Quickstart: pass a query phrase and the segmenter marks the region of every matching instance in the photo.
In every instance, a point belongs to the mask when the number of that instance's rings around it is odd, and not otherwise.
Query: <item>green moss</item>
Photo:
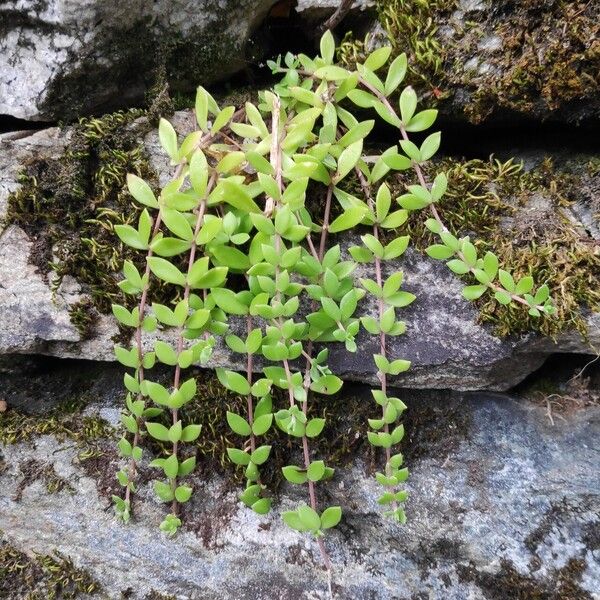
[[[116,273],[126,257],[141,265],[142,257],[120,243],[114,231],[114,224],[136,221],[140,209],[134,204],[125,187],[126,173],[132,172],[153,182],[154,176],[139,140],[142,134],[152,127],[148,119],[140,119],[145,113],[139,110],[112,113],[101,118],[82,119],[73,129],[67,144],[66,152],[59,158],[38,161],[27,166],[20,177],[21,188],[9,196],[6,221],[20,225],[36,242],[29,260],[51,280],[52,286],[56,289],[66,275],[75,277],[92,299],[74,304],[70,311],[73,323],[83,335],[90,335],[95,319],[95,311],[107,314],[113,301],[126,302],[118,288]]]
[[[407,54],[409,66],[407,81],[437,98],[443,95],[440,89],[441,74],[447,52],[447,47],[440,40],[437,34],[441,23],[443,24],[457,4],[456,0],[380,0],[377,4],[378,21],[387,39],[384,41],[392,46],[392,55],[396,56],[404,52]],[[345,37],[338,49],[338,59],[344,64],[351,66],[365,58],[371,43],[369,35],[363,40],[354,38],[350,31]]]
[[[36,554],[29,556],[13,547],[5,541],[0,544],[0,596],[8,600],[39,600],[72,599],[85,595],[96,595],[101,589],[99,583],[88,573],[83,569],[76,567],[70,558],[57,552],[48,555]]]
[[[114,437],[114,429],[102,418],[95,416],[80,415],[85,405],[85,400],[78,399],[66,401],[44,415],[30,415],[11,409],[0,414],[0,442],[5,445],[24,442],[41,435],[53,435],[61,442],[68,440],[74,442],[78,450],[79,459],[84,460],[101,455],[102,451],[99,442],[104,439]]]
[[[499,257],[500,264],[518,277],[532,275],[537,284],[548,283],[557,307],[557,313],[553,318],[543,319],[532,317],[520,307],[505,307],[488,295],[477,301],[481,322],[493,324],[496,334],[503,336],[537,330],[551,336],[573,328],[586,335],[586,326],[582,313],[586,310],[600,311],[600,251],[592,239],[566,216],[565,209],[574,201],[580,182],[580,175],[575,175],[564,169],[556,169],[549,158],[530,171],[525,171],[522,164],[513,159],[503,162],[497,159],[465,161],[448,157],[428,167],[433,174],[442,171],[448,175],[448,190],[438,208],[441,218],[451,231],[458,236],[469,235],[481,252],[492,251]],[[401,232],[410,233],[413,245],[420,251],[439,240],[423,225],[429,216],[428,211],[414,211]],[[404,193],[406,184],[412,183],[411,173],[397,173],[391,184],[395,195]],[[343,184],[347,191],[361,195],[358,182],[350,177]],[[392,231],[390,235],[399,235],[400,231]],[[540,208],[534,205],[541,200]]]
[[[591,2],[569,2],[565,0],[528,0],[520,3],[504,0],[494,3],[494,10],[474,11],[472,19],[467,12],[460,21],[451,16],[460,5],[452,0],[378,0],[377,5],[379,23],[395,55],[405,51],[409,59],[410,70],[407,81],[416,87],[427,103],[449,103],[449,110],[455,111],[454,94],[460,88],[462,96],[468,94],[467,99],[459,102],[466,117],[473,123],[482,122],[494,112],[504,109],[527,116],[535,113],[545,115],[579,102],[584,103],[583,114],[593,115],[600,89],[600,43],[598,39],[598,4]],[[371,40],[360,40],[348,34],[340,46],[338,53],[340,59],[349,66],[363,59]],[[497,39],[497,50],[488,50],[480,48],[483,38]],[[487,68],[480,69],[478,64],[472,65],[472,59],[482,57]],[[440,24],[448,24],[444,39],[440,33]]]

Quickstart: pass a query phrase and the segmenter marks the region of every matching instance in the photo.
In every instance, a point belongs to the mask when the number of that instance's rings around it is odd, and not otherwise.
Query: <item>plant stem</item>
[[[254,417],[253,416],[254,411],[252,394],[248,392],[247,399],[247,408],[248,422],[251,428],[252,429]],[[252,387],[253,371],[253,355],[248,352],[247,355],[247,365],[246,372],[248,384]],[[255,452],[256,446],[255,436],[252,430],[249,438],[251,452]],[[247,328],[247,334],[249,335],[252,330],[252,317],[248,315],[246,318]]]
[[[362,188],[367,198],[367,203],[374,213],[374,205],[371,192],[370,187],[362,172],[357,167],[356,171]],[[383,286],[383,281],[381,265],[381,259],[377,256],[375,256],[376,283],[381,289]],[[386,333],[380,330],[380,354],[386,358]],[[387,375],[382,372],[378,372],[382,392],[387,396]],[[385,470],[388,477],[390,476],[391,447],[385,447],[386,466]],[[379,320],[381,324],[383,317],[385,308],[383,298],[378,298],[378,304]],[[379,229],[376,222],[373,226],[373,235],[379,242]],[[387,422],[384,423],[384,432],[389,435],[389,426]],[[385,421],[385,407],[382,407],[382,417]],[[396,500],[392,504],[394,511],[397,507]]]
[[[280,194],[283,194],[283,180],[281,164],[281,150],[279,126],[280,108],[280,102],[279,97],[275,95],[273,103],[272,132],[272,143],[270,157],[270,161],[275,171],[275,178]],[[318,257],[320,262],[323,256],[330,212],[333,188],[331,184],[328,189]],[[331,581],[331,562],[323,541],[319,536],[317,540],[322,559]],[[291,372],[287,358],[283,362],[288,384],[288,391],[290,406],[295,406],[295,401],[293,393]],[[317,511],[317,501],[314,481],[308,480],[309,496],[311,508]],[[305,468],[308,469],[310,462],[310,453],[308,443],[308,438],[304,435],[302,439],[302,445]],[[305,397],[302,407],[305,416],[307,412],[307,402],[308,392],[306,388],[306,376],[304,377]],[[281,246],[281,236],[276,232],[275,245],[278,252]],[[265,214],[270,215],[277,204],[273,199],[267,199],[274,203],[269,213],[265,206]],[[309,342],[308,356],[312,353],[312,342]],[[314,246],[311,239],[308,246],[314,251]],[[279,273],[279,266],[276,266],[276,283]],[[308,370],[311,364],[307,361]],[[308,388],[310,386],[310,377]]]
[[[197,245],[195,241],[199,233],[204,220],[204,216],[206,211],[206,200],[217,178],[217,174],[213,173],[209,181],[204,197],[201,202],[198,211],[194,232],[194,236],[189,255],[186,282],[184,289],[183,300],[186,303],[189,299],[190,291],[189,276],[195,260]],[[177,346],[177,356],[179,356],[183,350],[184,342],[184,326],[181,326],[178,331]],[[173,389],[178,389],[181,375],[181,368],[178,362],[175,368],[173,383]],[[177,515],[179,511],[179,504],[176,499],[172,500],[172,514]],[[172,424],[175,425],[178,421],[178,409],[171,410],[172,416]],[[172,447],[172,454],[177,457],[178,449],[178,442],[174,441]],[[172,488],[174,491],[177,484],[177,476],[169,480]]]
[[[142,294],[138,306],[139,321],[135,331],[135,336],[139,365],[137,375],[138,385],[144,381],[144,368],[142,363],[143,357],[142,334],[142,325],[147,302],[147,298],[149,289],[149,282],[151,273],[148,259],[153,256],[153,250],[149,247],[146,257],[146,264],[144,276],[146,282],[142,290]],[[129,460],[128,471],[128,480],[131,481],[137,476],[137,463],[133,457]],[[136,418],[137,428],[133,438],[132,447],[134,448],[138,446],[140,438],[140,431],[143,424],[143,418]],[[159,231],[162,219],[161,210],[160,205],[158,211],[152,232],[151,239],[155,237]],[[130,503],[131,499],[131,490],[128,484],[125,491],[125,502]],[[176,179],[181,174],[184,165],[181,162],[177,167],[174,175]],[[141,392],[136,396],[141,400]]]

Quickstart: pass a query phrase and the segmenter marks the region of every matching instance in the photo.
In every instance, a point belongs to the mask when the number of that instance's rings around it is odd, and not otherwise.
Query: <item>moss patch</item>
[[[101,590],[99,583],[88,573],[83,569],[76,567],[70,558],[57,552],[48,555],[36,554],[29,556],[21,552],[6,542],[1,542],[0,547],[0,596],[8,600],[37,600],[74,599],[85,594],[94,595]]]
[[[81,461],[103,454],[102,450],[99,444],[100,440],[114,436],[114,429],[103,419],[97,416],[82,416],[81,412],[85,405],[85,401],[78,399],[64,402],[44,415],[29,415],[13,409],[0,414],[0,444],[11,444],[24,442],[41,435],[53,435],[61,442],[69,440],[75,443],[78,450],[78,456]]]
[[[585,335],[586,327],[581,311],[600,309],[600,248],[588,233],[569,219],[567,209],[575,199],[581,180],[566,170],[557,169],[549,158],[532,170],[525,171],[522,164],[511,160],[504,162],[492,158],[485,160],[462,161],[455,159],[445,159],[431,167],[436,172],[445,171],[449,178],[448,192],[438,207],[442,219],[453,233],[460,236],[470,235],[481,253],[491,250],[498,256],[501,265],[518,277],[532,275],[537,285],[548,284],[557,307],[557,314],[554,318],[538,319],[530,316],[520,307],[504,307],[487,295],[478,301],[481,322],[493,324],[496,334],[503,336],[534,330],[552,336],[573,328]],[[414,243],[421,250],[438,240],[424,227],[427,211],[413,212],[408,225]],[[397,193],[404,189],[405,180],[399,175]]]
[[[20,177],[21,188],[9,196],[6,221],[21,226],[35,242],[35,249],[29,260],[49,279],[56,289],[67,274],[75,277],[92,299],[74,304],[70,311],[72,321],[84,337],[91,333],[98,312],[108,313],[112,302],[128,303],[118,288],[115,272],[119,270],[124,259],[130,259],[141,265],[141,255],[122,245],[114,232],[114,225],[136,221],[140,211],[124,187],[127,172],[135,173],[153,183],[154,177],[140,139],[153,126],[148,118],[141,119],[143,111],[132,110],[112,114],[99,118],[82,119],[72,130],[65,154],[57,159],[38,161],[26,166]]]
[[[579,103],[593,117],[600,88],[599,6],[595,2],[556,0],[529,0],[516,3],[511,0],[501,0],[493,3],[493,9],[465,11],[456,0],[378,0],[377,5],[379,23],[385,43],[391,44],[395,55],[405,51],[409,57],[410,70],[408,82],[416,86],[429,104],[454,105],[455,93],[461,90],[461,100],[457,103],[470,122],[479,123],[495,112],[505,110],[528,117],[533,113],[544,116]],[[339,58],[348,65],[363,59],[372,41],[359,39],[348,34],[339,48]]]

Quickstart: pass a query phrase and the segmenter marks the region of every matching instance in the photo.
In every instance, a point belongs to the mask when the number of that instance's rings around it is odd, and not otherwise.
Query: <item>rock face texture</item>
[[[23,119],[45,121],[72,119],[78,116],[143,101],[144,93],[155,83],[160,70],[174,88],[191,88],[225,78],[244,67],[246,47],[253,31],[263,20],[274,0],[191,1],[183,0],[153,2],[145,0],[124,3],[88,0],[44,1],[25,0],[0,4],[0,113]]]
[[[408,387],[468,390],[485,389],[502,391],[511,388],[540,366],[550,354],[558,352],[591,353],[590,347],[600,345],[600,316],[596,314],[587,315],[588,341],[575,331],[562,333],[555,339],[532,334],[502,338],[495,336],[490,326],[478,324],[478,309],[461,297],[461,281],[441,263],[410,249],[402,260],[389,266],[390,271],[400,269],[405,273],[405,289],[415,294],[418,300],[402,311],[402,318],[407,324],[407,335],[391,339],[391,355],[413,361],[411,370],[397,379],[394,384]],[[52,274],[46,275],[31,264],[37,241],[28,237],[21,228],[11,224],[0,236],[0,354],[37,354],[108,361],[113,361],[113,337],[119,332],[111,316],[100,315],[90,338],[82,336],[69,318],[69,307],[87,297],[86,289],[70,276],[64,278],[58,290],[51,290]],[[16,175],[27,162],[60,155],[70,134],[70,130],[49,129],[25,136],[9,135],[1,138],[0,201],[0,217],[5,210],[8,194],[17,188]],[[577,224],[583,234],[594,238],[596,223],[597,176],[590,176],[587,166],[590,157],[581,157],[579,164],[578,201],[566,209],[563,216]],[[376,341],[363,332],[359,340],[358,353],[352,354],[334,346],[330,361],[336,372],[348,380],[375,382],[375,374],[370,357],[375,350]],[[169,175],[168,164],[159,148],[156,132],[145,136],[144,144],[158,181],[164,183]],[[239,356],[233,354],[223,345],[219,345],[209,366],[226,366],[243,369]],[[527,212],[537,213],[544,208],[551,211],[549,199],[532,195],[531,205],[523,207],[516,220],[526,222]],[[185,132],[191,118],[190,113],[180,112],[172,119],[179,131]],[[528,165],[540,163],[540,156],[525,156]],[[340,242],[345,249],[354,242],[348,235]],[[356,276],[369,276],[362,266]],[[362,310],[374,312],[376,307],[365,305]],[[233,319],[231,323],[234,330],[242,325]]]
[[[337,600],[387,600],[424,597],[481,600],[517,598],[553,598],[584,600],[596,599],[600,583],[598,547],[600,496],[595,445],[600,433],[600,412],[597,407],[578,410],[552,427],[544,408],[505,396],[481,393],[459,397],[405,395],[411,417],[422,424],[412,430],[403,450],[411,470],[406,526],[395,525],[381,517],[369,460],[359,451],[352,465],[338,466],[334,479],[320,489],[322,501],[344,506],[343,522],[325,539],[334,565],[333,588]],[[5,543],[28,553],[63,553],[103,587],[97,597],[119,598],[122,593],[139,600],[153,591],[187,599],[327,599],[327,583],[314,542],[285,528],[279,513],[304,500],[298,487],[283,486],[274,498],[274,510],[266,517],[255,516],[236,501],[236,486],[229,476],[198,474],[193,477],[194,494],[185,509],[186,524],[173,541],[157,530],[164,511],[145,485],[137,498],[135,520],[125,527],[114,520],[109,507],[115,457],[104,456],[101,462],[80,460],[72,444],[48,435],[3,448],[5,468],[0,474],[0,519]],[[98,400],[84,412],[117,422],[118,407],[103,399]],[[64,484],[61,492],[50,494],[43,478],[26,479],[26,471],[34,465]],[[366,401],[367,390],[357,389],[348,398],[348,406]]]

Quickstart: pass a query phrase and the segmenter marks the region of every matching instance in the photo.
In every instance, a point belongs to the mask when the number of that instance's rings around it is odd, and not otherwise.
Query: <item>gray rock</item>
[[[596,472],[600,409],[592,407],[573,412],[553,427],[541,407],[505,396],[485,394],[425,398],[406,393],[409,412],[417,422],[403,451],[410,470],[407,525],[399,526],[381,517],[370,459],[357,455],[353,464],[339,467],[332,481],[319,487],[320,502],[344,507],[344,521],[325,538],[334,566],[334,594],[338,600],[432,598],[485,600],[530,597],[597,599],[600,586],[600,557],[598,548],[600,487]],[[185,511],[186,524],[175,539],[166,539],[157,529],[165,510],[144,485],[136,499],[136,518],[126,527],[112,517],[106,484],[117,465],[109,455],[100,459],[102,467],[95,470],[78,460],[75,448],[48,435],[29,443],[4,447],[5,471],[0,474],[0,517],[4,540],[23,551],[49,553],[58,550],[102,584],[104,597],[117,599],[128,588],[133,599],[141,599],[153,590],[182,599],[274,600],[279,598],[312,599],[327,598],[327,584],[314,541],[285,528],[280,519],[281,512],[305,500],[301,486],[285,486],[275,497],[270,515],[260,518],[236,501],[236,486],[220,476],[204,472],[193,477],[195,492]],[[20,501],[14,499],[23,479],[18,467],[29,459],[51,464],[58,476],[65,478],[73,489],[49,495],[42,479],[24,486]],[[348,403],[370,401],[367,390],[359,391]],[[105,404],[90,405],[86,414],[110,409]]]
[[[410,250],[400,262],[389,265],[390,270],[403,269],[405,273],[405,289],[416,294],[418,300],[400,313],[407,326],[407,334],[389,341],[390,355],[413,361],[411,370],[396,379],[394,384],[411,387],[466,390],[485,389],[506,391],[538,368],[550,354],[557,352],[591,353],[591,347],[600,345],[600,315],[588,316],[589,340],[583,340],[577,332],[563,333],[554,340],[533,334],[504,340],[496,337],[489,327],[478,324],[476,308],[461,297],[461,282],[441,263]],[[108,361],[113,361],[113,336],[118,333],[113,317],[101,316],[90,339],[82,339],[68,317],[68,306],[86,296],[75,279],[66,277],[58,290],[52,291],[45,277],[30,264],[30,256],[35,240],[29,240],[21,229],[13,225],[0,234],[0,354],[34,354]],[[23,137],[7,136],[0,138],[0,168],[0,219],[5,211],[7,194],[16,189],[15,176],[22,164],[61,153],[70,132],[51,129]],[[371,356],[377,342],[363,333],[359,339],[359,350],[355,355],[333,345],[331,357],[332,368],[345,379],[375,382],[375,371]],[[580,213],[592,223],[598,191],[597,178],[591,176],[586,167],[589,157],[571,158],[573,173],[579,173],[580,200],[569,208],[568,216],[577,224]],[[144,142],[159,180],[164,184],[170,175],[168,163],[159,147],[156,133],[148,133]],[[210,365],[245,369],[239,355],[232,354],[224,344],[219,344]],[[526,211],[550,210],[548,198],[535,196],[515,218],[526,221]],[[194,120],[190,112],[179,112],[172,120],[179,131],[186,131]],[[540,154],[524,156],[529,168],[541,160]],[[346,236],[341,243],[344,249],[353,243],[352,236]],[[232,329],[241,329],[243,325],[232,318]],[[584,223],[581,227],[592,235],[595,231]],[[150,349],[154,340],[148,335],[146,345]],[[365,304],[364,310],[375,311],[375,306]],[[356,274],[363,276],[368,274],[363,268]]]
[[[61,120],[142,101],[147,88],[155,83],[158,71],[162,67],[174,89],[189,89],[224,78],[244,68],[246,47],[253,32],[265,17],[274,0],[248,1],[182,0],[153,2],[145,0],[124,3],[88,0],[46,1],[25,0],[21,2],[3,3],[0,8],[0,113],[23,119],[44,121]]]

